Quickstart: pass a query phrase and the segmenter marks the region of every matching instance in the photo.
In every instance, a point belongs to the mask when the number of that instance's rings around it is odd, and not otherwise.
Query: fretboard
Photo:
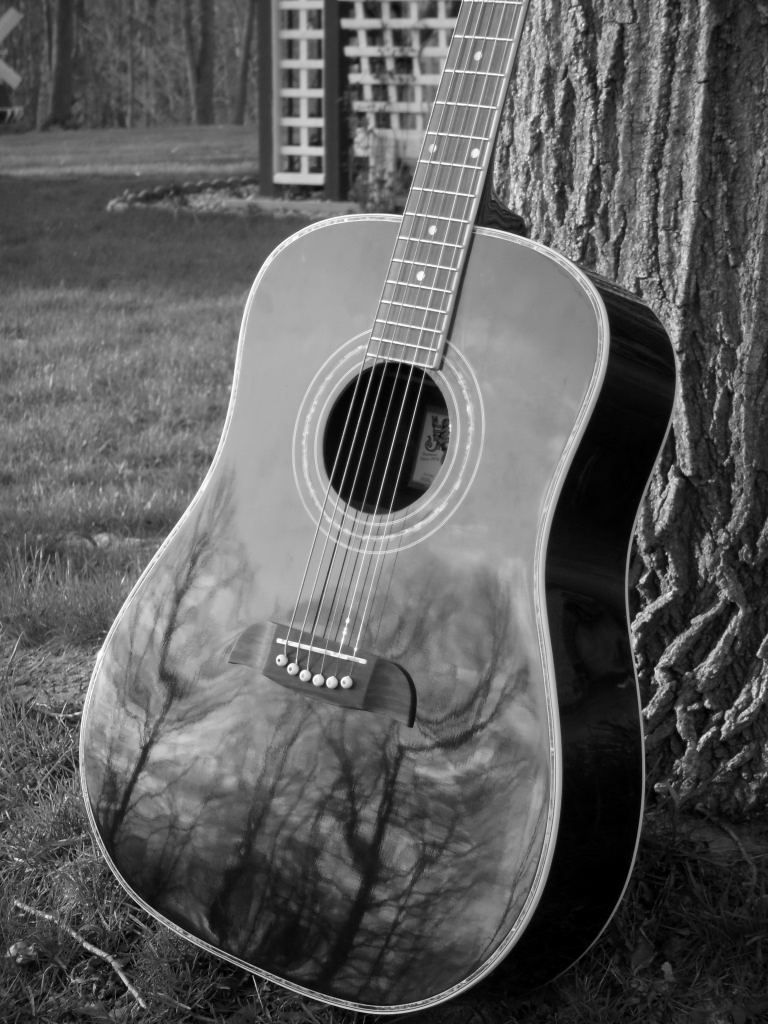
[[[427,368],[437,367],[441,361],[498,128],[499,121],[520,38],[529,0],[463,0],[461,5],[413,179],[371,337],[371,352],[379,356]]]

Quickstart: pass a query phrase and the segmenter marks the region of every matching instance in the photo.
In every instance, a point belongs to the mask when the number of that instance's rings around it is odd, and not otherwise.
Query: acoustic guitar
[[[545,980],[573,963],[604,929],[624,891],[636,852],[643,805],[643,741],[627,614],[627,560],[637,509],[667,430],[675,391],[674,362],[667,336],[655,316],[638,300],[524,236],[487,224],[486,184],[499,119],[523,25],[526,2],[464,0],[402,216],[346,215],[304,228],[275,249],[250,291],[240,336],[231,399],[220,445],[199,491],[128,597],[98,656],[82,719],[81,772],[90,825],[110,866],[137,904],[188,940],[253,973],[330,1004],[373,1013],[413,1012],[456,996],[487,976],[513,990]]]

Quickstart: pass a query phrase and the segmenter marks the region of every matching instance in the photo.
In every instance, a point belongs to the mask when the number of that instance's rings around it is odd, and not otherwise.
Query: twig
[[[26,913],[53,923],[58,928],[64,931],[74,939],[82,948],[106,961],[112,968],[122,981],[129,993],[137,1002],[142,1009],[148,1009],[147,1005],[137,990],[131,983],[122,969],[116,958],[95,946],[86,940],[73,929],[51,914],[35,908],[14,899],[14,907]]]
[[[31,703],[29,706],[30,710],[41,715],[53,718],[61,722],[76,721],[80,720],[82,716],[82,708],[71,712],[66,711],[67,703],[66,701],[59,710],[43,704],[37,703]]]
[[[752,891],[756,888],[758,880],[758,872],[753,858],[750,856],[741,840],[734,830],[730,828],[727,824],[719,820],[705,810],[705,815],[712,824],[719,828],[728,835],[741,854],[750,872]]]
[[[266,1011],[263,1003],[259,986],[256,976],[252,974],[251,977],[256,995],[258,999],[260,1006],[262,1014],[266,1014]]]
[[[4,674],[9,677],[13,661],[20,645],[24,634],[22,633],[17,638],[13,648],[5,666],[4,667]]]

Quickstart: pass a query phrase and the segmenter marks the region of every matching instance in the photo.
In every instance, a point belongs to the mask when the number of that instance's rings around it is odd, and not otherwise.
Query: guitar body
[[[343,531],[339,548],[350,564],[367,566],[364,579],[349,568],[340,585],[359,596],[363,682],[334,690],[282,676],[274,664],[275,645],[294,616],[310,550],[333,531],[322,501],[332,472],[334,430],[364,352],[400,222],[371,214],[328,221],[299,232],[275,251],[253,286],[243,322],[231,403],[220,447],[198,495],[133,590],[100,651],[82,717],[81,772],[91,824],[112,869],[141,906],[192,941],[245,968],[327,1002],[375,1013],[420,1009],[456,995],[489,973],[515,986],[542,980],[571,964],[599,936],[622,894],[634,859],[643,805],[642,731],[626,614],[626,555],[639,502],[668,426],[674,392],[674,366],[667,337],[649,310],[537,244],[498,231],[476,227],[444,360],[427,374],[426,413],[451,421],[446,456],[427,486],[410,486],[382,539],[364,513]],[[330,488],[337,507],[355,503],[354,495]]]

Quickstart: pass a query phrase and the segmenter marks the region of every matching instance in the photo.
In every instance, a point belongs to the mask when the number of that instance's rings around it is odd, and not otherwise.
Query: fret
[[[394,281],[388,278],[385,284],[390,285],[411,288],[417,290],[424,290],[432,292],[437,292],[445,294],[452,294],[452,289],[433,286],[426,284],[411,282]]]
[[[392,261],[394,263],[407,264],[417,266],[420,270],[427,269],[432,269],[440,271],[451,271],[455,268],[441,264],[436,264],[423,261],[419,261],[416,263],[412,260],[393,256]]]
[[[433,351],[439,346],[441,331],[430,332],[427,338],[419,327],[403,327],[403,325],[389,325],[397,332],[391,336],[381,333],[372,335],[371,342],[375,342],[381,345],[385,344],[396,345],[413,349],[424,349],[428,346]]]
[[[440,105],[446,102],[450,104],[453,100],[457,101],[456,105],[467,106],[474,109],[495,111],[506,86],[506,77],[503,73],[489,72],[482,67],[459,72],[447,71],[436,97],[436,103]],[[472,51],[474,47],[467,46],[467,50]],[[469,60],[472,54],[467,54]]]
[[[380,309],[379,315],[375,318],[375,322],[389,324],[404,325],[414,327],[422,326],[427,327],[430,323],[434,325],[441,323],[449,309],[442,309],[431,305],[415,304],[411,302],[405,303],[394,300],[385,300],[380,304],[389,306],[390,314],[384,315],[384,311]],[[404,319],[405,314],[413,314],[408,320]]]
[[[463,249],[464,246],[460,243],[456,243],[434,239],[422,238],[418,238],[413,236],[400,234],[397,241],[413,242],[419,244],[424,244],[434,246],[447,247],[459,249]],[[450,218],[442,218],[446,220],[450,220]]]
[[[411,299],[423,297],[424,293],[431,297],[427,300],[432,304],[432,293],[450,294],[460,268],[460,263],[455,267],[432,267],[432,274],[427,275],[427,271],[421,269],[420,265],[405,264],[406,267],[419,266],[415,279],[403,280],[399,278],[397,282],[400,287],[411,291]]]
[[[429,323],[396,321],[377,319],[372,336],[379,340],[396,342],[401,341],[411,344],[417,344],[425,341],[431,344],[437,339],[438,343],[447,326],[445,317],[433,320]]]
[[[411,186],[430,193],[456,196],[472,197],[479,191],[480,179],[484,174],[483,166],[469,168],[461,170],[453,170],[448,166],[440,163],[423,164],[418,167]],[[448,185],[456,187],[449,189],[443,187]],[[462,190],[457,193],[455,189]]]
[[[472,39],[481,42],[485,42],[500,43],[505,41],[498,36],[485,36],[475,35],[475,33],[468,33],[463,35],[455,32],[451,39]]]
[[[458,34],[454,33],[453,38],[460,40],[487,41],[491,41],[497,44],[500,40],[498,36],[492,35],[468,34]]]
[[[392,349],[397,348],[406,349],[416,353],[423,353],[430,361],[421,364],[414,362],[414,365],[422,365],[431,366],[433,357],[439,350],[438,345],[423,345],[417,342],[409,342],[392,339],[379,338],[372,335],[371,340],[371,344],[378,344],[379,348],[377,355],[387,355],[392,356]]]
[[[507,76],[502,72],[484,71],[479,71],[475,69],[455,69],[445,68],[445,75],[462,76],[474,76],[493,77],[501,79],[506,79]]]
[[[385,340],[395,340],[399,338],[410,337],[414,331],[419,336],[424,333],[430,334],[440,337],[444,332],[446,325],[446,314],[433,317],[429,322],[419,321],[413,321],[405,322],[399,319],[394,320],[377,317],[375,321],[373,335]]]
[[[400,255],[404,252],[411,254],[417,252],[413,247],[421,242],[431,247],[426,252],[433,252],[435,247],[443,247],[446,252],[450,249],[463,250],[467,243],[471,222],[455,219],[447,214],[435,212],[431,214],[426,212],[404,216],[401,225],[401,229],[395,249],[396,254]]]
[[[429,168],[436,166],[459,169],[468,169],[474,172],[482,169],[476,164],[471,164],[447,161],[435,161],[431,159],[420,158],[418,162],[417,166],[423,166]]]
[[[459,198],[467,198],[471,199],[475,197],[475,193],[469,192],[470,193],[461,192],[445,189],[430,189],[419,186],[411,185],[411,192],[424,192],[432,194],[436,193],[445,196],[451,196]]]
[[[403,219],[407,217],[437,221],[445,221],[458,226],[462,225],[466,226],[471,223],[469,220],[456,218],[451,216],[441,215],[434,213],[421,212],[411,211],[403,215]]]
[[[445,315],[445,311],[438,311],[429,306],[417,305],[410,303],[408,305],[390,300],[386,300],[381,304],[386,304],[392,306],[399,306],[404,310],[411,310],[419,314],[419,312],[432,314],[437,319],[442,319]],[[387,324],[392,322],[390,318],[379,317],[377,316],[373,322]],[[413,323],[409,323],[408,326],[418,326],[418,324]]]
[[[398,280],[399,291],[389,291],[385,293],[386,297],[394,299],[396,303],[408,305],[412,302],[425,302],[438,312],[444,312],[449,305],[445,300],[444,296],[450,296],[455,283],[456,271],[460,269],[460,265],[455,268],[441,268],[431,281],[426,279],[426,274],[423,280]]]
[[[447,139],[437,143],[426,145],[416,165],[414,180],[417,185],[423,184],[419,177],[430,172],[435,175],[435,168],[443,167],[449,178],[457,179],[468,172],[482,172],[485,168],[488,156],[487,147],[473,142],[468,143],[461,140]],[[461,191],[466,191],[466,183],[448,180],[447,185],[452,184]],[[477,182],[471,182],[469,187],[474,195],[477,187]],[[475,163],[467,163],[468,156]]]
[[[450,132],[445,132],[441,133],[441,138],[460,139],[470,141],[474,141],[481,144],[489,142],[491,137],[487,135],[465,134]],[[428,129],[426,137],[427,139],[431,135],[438,138],[437,133]]]
[[[424,219],[432,221],[441,221],[448,222],[458,227],[462,226],[468,226],[471,222],[466,219],[461,219],[456,217],[427,212],[410,211],[403,215],[403,222],[407,216],[416,219]]]
[[[469,236],[465,235],[457,236],[454,241],[450,238],[442,239],[436,229],[432,238],[424,239],[412,237],[398,237],[394,253],[399,263],[409,263],[424,268],[431,266],[437,263],[443,268],[454,267],[457,255],[461,259]]]
[[[475,174],[484,172],[484,161],[480,147],[475,147],[470,150],[469,154],[475,163],[467,163],[460,160],[450,160],[445,158],[449,156],[463,156],[463,153],[444,153],[442,158],[434,152],[427,157],[421,157],[417,163],[415,175],[419,185],[424,183],[418,178],[430,175],[436,177],[441,170],[450,178],[457,179],[451,183],[463,188],[464,184],[458,180],[469,174],[470,178]],[[476,183],[472,182],[473,195]]]
[[[408,342],[371,336],[371,342],[380,346],[386,346],[391,349],[394,346],[406,349],[409,349],[426,353],[434,353],[436,350],[435,346],[426,345],[422,345],[417,342]]]
[[[391,338],[372,334],[371,338],[371,342],[380,346],[386,345],[391,346],[397,346],[401,348],[406,348],[419,351],[432,352],[436,352],[436,345],[431,343],[431,339],[423,339],[418,334],[413,340],[409,340],[401,338]],[[422,341],[427,341],[427,344],[423,344]]]
[[[484,104],[468,102],[463,102],[452,100],[444,100],[436,99],[433,107],[446,106],[456,108],[454,109],[463,108],[475,110],[496,110],[496,104]]]
[[[439,335],[443,332],[441,328],[432,328],[419,324],[409,324],[395,323],[377,318],[374,322],[383,324],[393,330],[402,328],[418,330],[420,334],[425,333]],[[377,338],[372,333],[371,340],[386,341],[392,341],[396,343],[409,344],[404,342],[396,342],[396,340],[384,337]]]

